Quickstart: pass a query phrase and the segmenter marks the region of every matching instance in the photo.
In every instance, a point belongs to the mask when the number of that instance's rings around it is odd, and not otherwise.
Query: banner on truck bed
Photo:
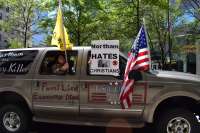
[[[117,40],[98,40],[96,41],[92,41],[91,46],[92,50],[91,48],[90,66],[90,74],[93,75],[109,75],[118,76],[119,74],[119,41]]]

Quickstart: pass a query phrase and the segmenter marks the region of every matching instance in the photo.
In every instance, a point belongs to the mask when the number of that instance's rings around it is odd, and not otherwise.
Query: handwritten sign
[[[119,41],[117,40],[100,40],[98,41],[92,41],[92,43],[91,48],[92,46],[91,55],[90,74],[93,75],[109,75],[118,76],[119,74]]]
[[[64,82],[50,81],[41,81],[39,84],[40,87],[38,88],[33,89],[33,100],[37,102],[52,102],[57,103],[55,102],[66,103],[73,103],[71,104],[78,102],[79,98],[79,91],[78,84],[74,83],[70,84],[63,81]]]

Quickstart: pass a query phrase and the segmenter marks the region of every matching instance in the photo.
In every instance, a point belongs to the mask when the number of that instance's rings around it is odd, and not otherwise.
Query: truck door
[[[121,109],[119,98],[123,78],[123,74],[126,66],[126,60],[124,57],[120,56],[120,77],[106,76],[90,75],[89,70],[89,66],[88,61],[90,57],[90,52],[86,53],[83,53],[86,55],[83,57],[87,58],[85,64],[87,67],[87,69],[82,69],[81,72],[82,77],[80,81],[82,87],[80,90],[81,101],[80,102],[80,111],[81,115],[91,119],[95,117],[97,121],[109,121],[113,119],[119,118],[124,118],[133,120],[134,119],[138,121],[142,118],[141,117],[146,99],[146,89],[147,89],[145,81],[145,77],[135,85],[134,89],[133,100],[133,105],[131,109],[127,110],[125,110]]]
[[[36,117],[42,118],[57,119],[63,119],[61,120],[71,117],[77,116],[79,112],[79,82],[80,66],[81,51],[80,49],[78,50],[73,50],[67,51],[67,63],[69,67],[64,72],[62,71],[61,70],[65,63],[60,63],[59,58],[65,57],[65,53],[57,50],[50,50],[46,51],[43,53],[41,61],[40,60],[37,67],[38,69],[34,77],[34,82],[32,87],[32,91],[33,107],[36,114]]]

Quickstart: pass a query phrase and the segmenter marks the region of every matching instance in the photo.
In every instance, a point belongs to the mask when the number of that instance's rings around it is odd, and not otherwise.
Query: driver
[[[61,75],[66,74],[69,70],[69,65],[64,56],[65,55],[59,54],[61,55],[58,55],[56,63],[52,66],[52,70],[53,74],[56,74]]]

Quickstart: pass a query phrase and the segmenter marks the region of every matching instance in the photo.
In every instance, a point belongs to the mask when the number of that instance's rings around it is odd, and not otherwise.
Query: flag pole
[[[64,28],[64,24],[63,13],[62,16],[62,27],[63,39],[64,45],[65,57],[66,63],[67,61],[67,54],[66,49],[67,51],[66,44],[65,35]],[[59,4],[59,7],[62,13],[62,0],[58,0]]]
[[[144,29],[147,40],[147,44],[149,51],[149,57],[150,55],[149,59],[150,63],[149,63],[150,65],[149,68],[150,66],[149,70],[151,71],[152,70],[152,66],[151,55],[150,51],[149,42],[148,34],[146,28],[146,22],[144,17],[143,16],[143,21]]]

